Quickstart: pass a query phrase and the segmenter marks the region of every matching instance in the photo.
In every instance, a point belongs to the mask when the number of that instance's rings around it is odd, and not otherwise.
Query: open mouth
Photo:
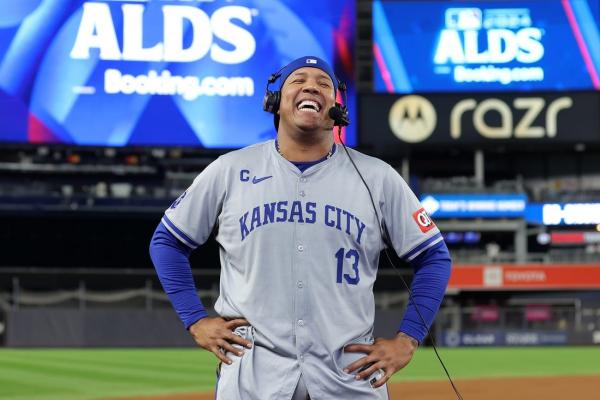
[[[317,102],[312,100],[303,100],[298,103],[297,108],[299,111],[310,112],[318,113],[321,109],[321,105]]]

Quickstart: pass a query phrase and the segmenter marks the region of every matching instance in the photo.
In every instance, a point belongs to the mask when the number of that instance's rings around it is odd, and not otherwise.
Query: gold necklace
[[[275,141],[275,146],[277,151],[281,156],[285,158],[285,157],[281,151],[278,142],[276,138]],[[325,160],[329,159],[332,155],[334,150],[335,142],[331,149],[328,153],[324,158]]]

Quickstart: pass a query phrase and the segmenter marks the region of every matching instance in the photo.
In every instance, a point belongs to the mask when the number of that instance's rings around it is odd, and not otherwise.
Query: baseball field
[[[9,349],[0,351],[0,399],[26,400],[143,399],[213,399],[215,361],[212,355],[202,350],[186,349],[91,349],[80,350],[58,349],[20,350]],[[572,398],[579,400],[600,399],[600,346],[596,347],[554,348],[483,348],[441,349],[440,351],[465,399],[482,400],[511,399],[535,399],[548,400]],[[432,350],[425,348],[419,350],[409,367],[394,376],[390,388],[392,399],[411,400],[455,399]]]

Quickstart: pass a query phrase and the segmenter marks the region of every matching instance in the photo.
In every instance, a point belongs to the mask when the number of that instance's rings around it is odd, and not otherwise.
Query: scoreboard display
[[[274,137],[273,116],[262,111],[262,101],[268,76],[289,62],[303,55],[314,55],[329,61],[348,88],[349,110],[355,110],[355,86],[353,80],[355,12],[354,0],[331,0],[306,6],[305,2],[296,0],[261,1],[253,0],[0,0],[0,142],[25,143],[56,143],[99,146],[192,146],[210,148],[236,148]],[[355,130],[351,125],[344,132],[347,144],[356,145]]]
[[[375,91],[384,93],[453,92],[600,90],[600,2],[596,0],[540,0],[518,1],[513,0],[451,1],[421,1],[375,0],[373,4],[373,42],[374,82]]]

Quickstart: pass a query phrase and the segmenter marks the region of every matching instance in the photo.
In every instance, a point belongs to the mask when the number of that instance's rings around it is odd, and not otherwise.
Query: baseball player
[[[279,91],[267,92],[264,108],[274,114],[277,138],[222,155],[201,172],[190,187],[167,209],[152,239],[150,253],[161,282],[180,318],[199,346],[214,353],[221,363],[215,398],[225,400],[388,399],[386,384],[390,376],[408,364],[420,341],[424,339],[442,300],[449,276],[451,261],[440,233],[400,175],[385,162],[350,149],[349,153],[372,193],[374,204],[345,150],[334,142],[329,111],[334,106],[339,83],[331,67],[322,59],[308,56],[299,58],[281,69],[269,82],[279,81]],[[413,297],[423,319],[418,314],[413,303],[409,305],[394,337],[373,339],[374,307],[373,286],[375,282],[380,251],[389,245],[414,267]],[[213,230],[220,247],[221,274],[220,294],[214,306],[219,317],[209,318],[197,295],[188,259],[191,251],[205,242]],[[380,225],[388,227],[390,243],[382,238]]]

